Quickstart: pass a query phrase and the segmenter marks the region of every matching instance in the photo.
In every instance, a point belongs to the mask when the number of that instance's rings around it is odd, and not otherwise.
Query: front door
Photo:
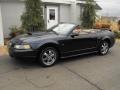
[[[97,50],[97,39],[93,34],[92,38],[90,35],[79,35],[81,36],[77,36],[73,38],[71,36],[69,37],[65,40],[64,41],[64,45],[63,49],[64,53],[63,51],[63,57],[64,55],[67,56],[73,55],[80,54],[88,52],[92,52]]]
[[[48,29],[58,24],[58,7],[56,6],[47,6],[47,29]]]
[[[78,34],[78,36],[70,37],[72,36],[70,36],[63,41],[62,43],[64,43],[64,47],[62,47],[63,51],[63,57],[64,55],[67,56],[73,55],[80,54],[88,52],[92,52],[97,50],[97,38],[95,32],[94,34],[90,33],[80,33],[82,34]]]

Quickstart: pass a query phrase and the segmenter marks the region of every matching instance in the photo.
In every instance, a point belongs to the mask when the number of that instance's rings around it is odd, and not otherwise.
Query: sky
[[[120,17],[120,0],[96,0],[94,1],[98,1],[97,2],[102,8],[102,10],[100,12],[101,15],[108,16],[115,16]]]

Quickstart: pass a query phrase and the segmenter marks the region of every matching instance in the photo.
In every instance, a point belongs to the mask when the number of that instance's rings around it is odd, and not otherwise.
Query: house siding
[[[3,30],[4,36],[5,37],[9,37],[10,30],[9,29],[10,27],[15,26],[20,26],[21,24],[20,17],[22,14],[24,10],[24,3],[22,2],[1,2],[1,8],[2,16],[3,28],[4,32]]]
[[[1,2],[1,8],[2,16],[3,22],[2,20],[3,26],[3,33],[5,38],[8,38],[9,36],[10,31],[9,28],[13,26],[18,26],[18,28],[21,24],[21,22],[20,18],[25,9],[24,10],[25,6],[23,2]],[[65,22],[72,23],[71,16],[72,15],[71,12],[71,5],[64,4],[60,4],[59,7],[59,22]]]
[[[25,9],[25,6],[23,1],[22,0],[20,1],[10,0],[12,1],[8,0],[3,0],[1,1],[0,2],[1,6],[2,22],[4,37],[5,38],[9,37],[10,30],[9,29],[10,27],[15,26],[19,26],[21,25],[21,21],[20,18]],[[46,15],[47,15],[46,11],[46,7],[47,5],[51,5],[55,6],[54,5],[58,6],[59,10],[58,12],[59,16],[58,15],[59,20],[57,21],[62,22],[73,23],[77,24],[81,24],[80,15],[81,17],[81,7],[80,3],[78,4],[76,0],[42,0],[45,6],[44,7],[44,19],[47,25]]]
[[[82,13],[81,8],[82,8],[79,4],[75,7],[77,8],[76,11],[76,20],[77,18],[76,22],[77,24],[81,24],[81,11]]]
[[[60,5],[60,22],[65,22],[69,23],[70,21],[70,14],[71,16],[70,11],[70,7],[72,6],[68,5]]]

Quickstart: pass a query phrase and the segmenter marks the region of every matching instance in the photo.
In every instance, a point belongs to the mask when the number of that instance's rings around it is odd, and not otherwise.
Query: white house
[[[43,15],[45,22],[47,28],[49,28],[61,22],[75,23],[79,24],[81,23],[80,16],[83,10],[84,5],[85,1],[83,0],[42,0],[43,2]],[[5,38],[9,37],[10,30],[9,29],[10,27],[14,25],[19,26],[21,25],[20,17],[24,11],[25,9],[24,0],[0,0],[0,44],[4,45],[3,44],[3,38]],[[100,10],[102,8],[96,3],[95,2],[96,8],[96,9]]]

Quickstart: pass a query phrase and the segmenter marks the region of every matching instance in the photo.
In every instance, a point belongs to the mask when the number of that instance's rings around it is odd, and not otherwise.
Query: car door
[[[97,39],[96,34],[91,34],[85,33],[87,34],[80,34],[77,36],[73,37],[72,38],[70,34],[66,39],[65,41],[64,39],[64,49],[63,47],[64,55],[67,56],[72,55],[85,53],[95,51],[97,48]]]

